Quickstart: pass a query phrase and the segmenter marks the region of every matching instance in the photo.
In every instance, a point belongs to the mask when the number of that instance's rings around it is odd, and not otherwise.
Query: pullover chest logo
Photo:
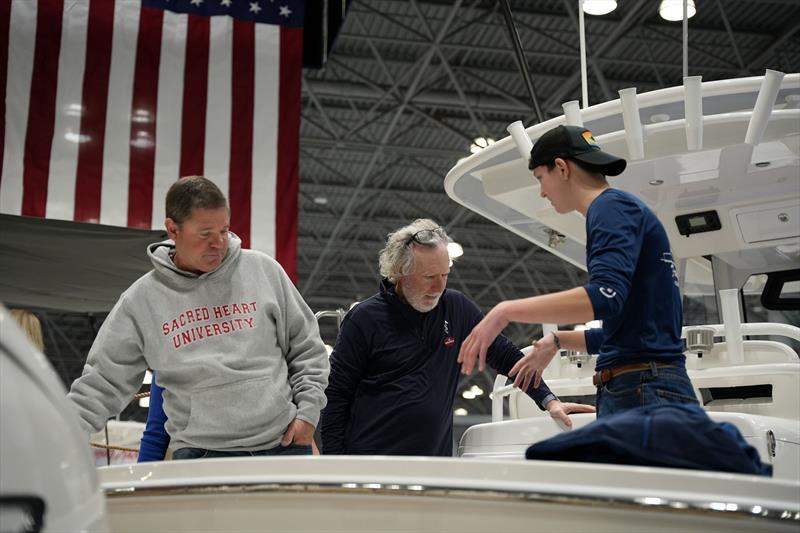
[[[449,348],[455,345],[455,341],[454,337],[449,334],[449,324],[447,320],[444,320],[444,324],[443,328],[445,337],[443,343],[446,348]]]

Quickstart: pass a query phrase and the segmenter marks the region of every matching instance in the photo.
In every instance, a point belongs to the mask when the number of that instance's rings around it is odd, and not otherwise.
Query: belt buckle
[[[602,385],[611,379],[612,375],[609,369],[605,369],[595,372],[593,379],[593,384],[596,386],[600,386]]]

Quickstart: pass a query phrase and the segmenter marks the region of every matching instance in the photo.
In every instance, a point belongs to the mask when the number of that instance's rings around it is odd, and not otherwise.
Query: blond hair
[[[41,324],[36,315],[29,311],[18,309],[11,309],[11,314],[32,343],[39,351],[43,351],[44,345]]]

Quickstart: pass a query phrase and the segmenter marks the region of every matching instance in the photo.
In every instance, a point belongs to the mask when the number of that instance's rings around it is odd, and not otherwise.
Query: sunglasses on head
[[[442,228],[437,228],[433,229],[429,229],[421,230],[413,234],[406,240],[405,245],[408,246],[413,242],[424,245],[425,244],[429,244],[438,234],[439,236]]]

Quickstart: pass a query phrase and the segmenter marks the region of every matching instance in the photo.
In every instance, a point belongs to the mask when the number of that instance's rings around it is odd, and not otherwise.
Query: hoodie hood
[[[241,253],[241,239],[232,232],[229,232],[228,252],[218,267],[206,273],[198,274],[180,269],[175,264],[173,260],[175,249],[175,242],[170,239],[149,245],[147,251],[149,257],[153,265],[155,273],[164,279],[167,284],[177,287],[190,287],[198,280],[211,279],[218,279],[227,275],[238,261]]]

